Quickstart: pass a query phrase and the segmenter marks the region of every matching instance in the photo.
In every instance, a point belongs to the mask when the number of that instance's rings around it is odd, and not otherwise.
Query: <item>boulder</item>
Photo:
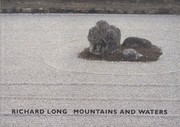
[[[124,49],[123,52],[123,60],[128,61],[130,61],[137,60],[143,56],[143,55],[138,52],[134,49]]]
[[[152,47],[152,43],[150,41],[143,38],[133,37],[129,37],[125,39],[122,45],[123,46],[127,48],[151,48]]]
[[[106,21],[102,20],[101,20],[96,23],[96,26],[92,27],[89,31],[88,37],[87,37],[90,44],[89,52],[96,55],[108,54],[112,54],[116,52],[117,51],[117,47],[120,46],[120,42],[121,34],[120,29],[112,25],[109,25]]]

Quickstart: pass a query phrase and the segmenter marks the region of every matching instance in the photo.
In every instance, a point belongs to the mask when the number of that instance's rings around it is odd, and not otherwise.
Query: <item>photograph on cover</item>
[[[1,0],[0,7],[0,127],[121,127],[180,127],[180,22],[180,0],[50,0]]]

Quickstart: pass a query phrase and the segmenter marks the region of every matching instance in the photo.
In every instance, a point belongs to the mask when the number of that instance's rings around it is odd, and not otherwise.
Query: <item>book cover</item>
[[[179,1],[149,1],[119,1],[115,0],[103,1],[55,1],[37,0],[39,1],[21,0],[1,0],[0,27],[0,126],[3,127],[180,127],[180,30]],[[161,55],[153,59],[154,49],[143,47],[140,49],[131,47],[129,52],[125,52],[125,40],[130,37],[133,37],[147,40],[151,45],[161,49]],[[98,21],[109,23],[104,33],[98,25]],[[124,56],[131,51],[137,55],[129,59]],[[111,44],[118,47],[111,48]],[[146,48],[150,54],[146,54]],[[137,41],[132,40],[133,44]],[[81,53],[88,53],[91,55],[85,54]],[[148,59],[141,59],[143,57]]]

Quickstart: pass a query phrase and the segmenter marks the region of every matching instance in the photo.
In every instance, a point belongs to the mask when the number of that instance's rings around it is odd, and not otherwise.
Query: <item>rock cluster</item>
[[[90,49],[89,51],[94,54],[98,55],[103,54],[112,54],[116,52],[117,51],[117,47],[120,46],[120,42],[121,34],[120,29],[112,25],[109,25],[106,21],[102,20],[101,20],[96,23],[96,26],[92,27],[89,31],[88,38],[89,43],[90,41]]]
[[[138,52],[134,49],[124,49],[123,52],[123,58],[125,61],[129,61],[136,60],[143,56],[143,55]]]
[[[137,51],[134,49],[142,48],[140,49],[145,48],[143,49],[147,48],[151,48],[152,47],[152,43],[148,40],[143,38],[133,37],[129,37],[125,39],[122,45],[125,49],[123,51],[123,59],[127,61],[132,61],[140,59],[140,58],[144,56]]]
[[[129,37],[125,39],[122,45],[123,46],[129,48],[151,48],[152,44],[150,41],[142,38],[134,37]]]
[[[96,23],[96,26],[93,27],[89,30],[88,37],[87,37],[90,44],[90,47],[85,49],[84,51],[80,53],[79,57],[87,59],[99,60],[116,61],[156,61],[162,54],[161,49],[154,45],[148,40],[143,38],[135,37],[129,37],[124,40],[122,44],[120,44],[121,37],[121,33],[120,29],[112,25],[109,25],[106,21],[102,20],[101,20]]]

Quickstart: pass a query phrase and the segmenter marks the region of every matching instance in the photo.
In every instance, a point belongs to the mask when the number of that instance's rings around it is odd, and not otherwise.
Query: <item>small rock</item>
[[[101,20],[96,23],[96,26],[92,27],[89,31],[88,38],[89,44],[90,42],[90,47],[89,51],[93,54],[99,55],[108,53],[112,54],[116,52],[118,46],[120,46],[120,42],[121,34],[120,29],[112,25],[109,25],[106,21],[102,20]]]
[[[129,37],[125,39],[122,45],[123,46],[129,48],[151,48],[152,44],[150,41],[143,38],[133,37]]]
[[[129,61],[137,60],[141,57],[144,56],[135,50],[133,49],[124,49],[123,52],[123,59]]]

